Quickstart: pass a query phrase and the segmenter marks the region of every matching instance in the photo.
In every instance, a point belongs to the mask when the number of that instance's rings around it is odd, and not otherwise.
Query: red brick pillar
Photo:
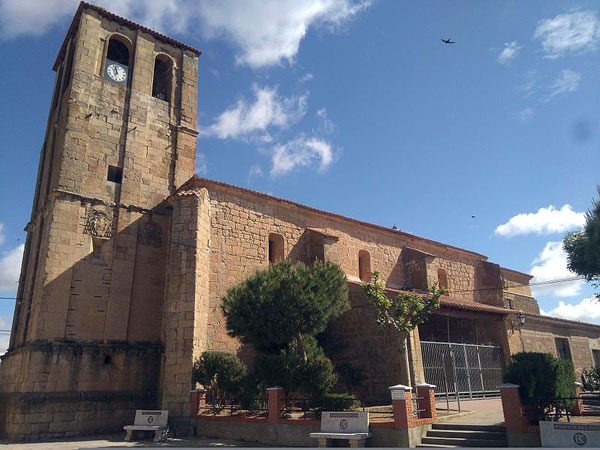
[[[191,391],[191,417],[196,417],[201,409],[205,407],[206,397],[206,389],[196,389]]]
[[[582,387],[581,389],[582,384],[577,382],[576,383],[576,393],[575,395],[577,398],[574,405],[573,406],[570,411],[573,415],[582,415],[583,413],[583,401],[581,396],[582,394]]]
[[[274,386],[276,387],[267,388],[268,402],[268,423],[276,423],[282,418],[284,418],[285,412],[285,393],[283,388],[278,386]]]
[[[420,418],[429,418],[435,421],[437,413],[436,414],[435,397],[435,385],[425,383],[416,385],[417,403],[419,410],[423,410],[420,415]],[[423,397],[420,400],[419,397]]]
[[[412,388],[404,385],[396,385],[390,387],[394,420],[394,428],[400,428],[405,429],[412,428],[414,424],[414,419],[412,403]]]
[[[519,386],[514,384],[507,383],[499,386],[500,390],[505,423],[507,432],[522,432],[525,425],[525,421],[523,417],[523,410],[519,393]]]

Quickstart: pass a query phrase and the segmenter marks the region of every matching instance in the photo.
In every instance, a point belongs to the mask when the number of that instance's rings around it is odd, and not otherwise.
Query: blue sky
[[[265,192],[344,215],[403,230],[488,255],[492,262],[535,275],[535,282],[570,277],[559,242],[566,231],[579,228],[599,182],[600,107],[600,5],[593,1],[418,2],[329,0],[259,1],[108,0],[95,3],[203,50],[199,68],[199,129],[197,170],[200,175]],[[3,161],[0,178],[3,206],[0,216],[0,296],[14,296],[24,227],[28,220],[54,76],[51,67],[77,5],[74,0],[0,0],[0,53],[4,65],[0,75],[0,130]],[[534,292],[543,310],[554,315],[600,323],[600,305],[591,302],[592,289],[581,282],[550,285]],[[0,299],[0,329],[9,328],[14,302]],[[440,38],[452,38],[457,44],[445,45]]]

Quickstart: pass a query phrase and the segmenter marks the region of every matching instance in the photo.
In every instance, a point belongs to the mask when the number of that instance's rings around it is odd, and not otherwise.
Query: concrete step
[[[429,444],[440,447],[456,446],[457,447],[505,447],[506,443],[502,441],[485,439],[459,438],[453,438],[431,437],[427,436],[422,439],[422,444]]]
[[[469,431],[476,431],[499,432],[506,432],[506,427],[499,425],[491,425],[473,424],[455,423],[447,422],[445,423],[435,423],[432,425],[432,429],[437,430],[446,430]]]
[[[427,432],[427,437],[440,437],[477,439],[492,440],[496,440],[500,442],[506,443],[506,433],[497,431],[482,431],[460,430],[437,430],[433,429]]]
[[[420,443],[422,444],[417,444],[416,448],[417,447],[432,448],[458,448],[458,446],[454,445],[440,445],[428,444]]]

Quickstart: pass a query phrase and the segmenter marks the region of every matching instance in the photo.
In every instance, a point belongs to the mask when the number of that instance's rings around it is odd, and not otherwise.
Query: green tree
[[[600,186],[597,186],[598,199],[592,201],[592,207],[585,215],[586,222],[583,230],[569,233],[565,237],[563,241],[563,247],[567,254],[568,264],[569,269],[579,275],[585,277],[586,281],[591,282],[596,288],[600,288]],[[596,298],[600,301],[600,291],[596,291]]]
[[[349,308],[346,276],[339,266],[331,262],[315,261],[312,269],[301,263],[293,264],[287,261],[281,261],[271,265],[267,269],[258,271],[243,282],[229,289],[222,302],[222,310],[226,320],[226,325],[229,335],[239,338],[242,343],[251,345],[260,352],[275,354],[288,348],[289,344],[294,340],[302,358],[306,363],[307,357],[303,335],[313,335],[324,331],[330,319],[339,316]]]
[[[287,348],[282,350],[277,354],[260,354],[255,358],[253,366],[253,378],[265,388],[276,385],[283,387],[286,392],[294,392],[318,401],[328,392],[332,389],[337,380],[333,364],[326,356],[314,337],[309,335],[305,337],[304,341],[307,358],[305,362],[295,340],[290,343]]]
[[[431,311],[439,308],[440,303],[439,298],[446,293],[446,289],[437,287],[437,285],[432,286],[429,295],[422,295],[410,292],[402,292],[393,297],[387,295],[385,287],[379,280],[379,272],[373,272],[371,282],[362,285],[362,289],[368,300],[376,310],[378,323],[389,326],[402,333],[408,333],[420,324],[426,321]]]
[[[193,373],[193,381],[201,384],[211,392],[214,406],[222,405],[228,397],[235,397],[240,394],[246,374],[246,366],[241,362],[237,356],[228,353],[216,351],[204,351],[194,364]]]
[[[378,323],[398,331],[402,336],[402,349],[405,355],[405,364],[408,373],[409,366],[408,351],[408,343],[409,333],[420,324],[426,321],[431,312],[439,307],[440,303],[439,298],[446,293],[446,289],[440,288],[436,285],[432,286],[429,295],[424,295],[408,292],[402,292],[394,296],[387,295],[385,287],[379,280],[379,272],[373,272],[371,282],[362,284],[362,289],[367,299],[375,309]],[[409,383],[409,376],[404,382]]]

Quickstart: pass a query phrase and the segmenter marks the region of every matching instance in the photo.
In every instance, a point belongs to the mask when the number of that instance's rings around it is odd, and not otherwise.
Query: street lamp
[[[520,327],[524,326],[526,318],[526,315],[521,311],[519,311],[517,315],[518,322],[519,326]]]

